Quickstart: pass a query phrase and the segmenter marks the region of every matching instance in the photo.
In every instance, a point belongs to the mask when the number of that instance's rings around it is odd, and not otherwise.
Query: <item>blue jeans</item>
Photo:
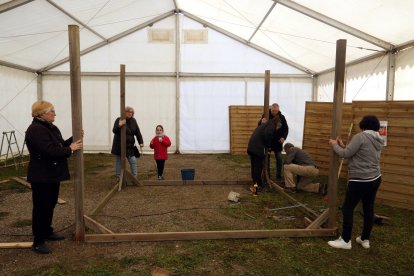
[[[137,176],[137,164],[135,156],[129,156],[131,157],[127,157],[128,162],[130,165],[131,173],[133,176]],[[121,169],[121,157],[120,155],[116,155],[116,176],[119,177],[120,177]]]
[[[274,151],[275,155],[276,163],[276,179],[281,179],[282,163],[282,155],[281,151]],[[270,178],[270,157],[269,155],[269,160],[267,166],[269,178]]]

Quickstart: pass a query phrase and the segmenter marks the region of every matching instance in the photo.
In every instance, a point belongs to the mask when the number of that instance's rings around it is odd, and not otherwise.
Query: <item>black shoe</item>
[[[56,241],[63,240],[66,238],[55,233],[53,233],[44,239],[47,239],[45,240],[52,241]]]
[[[33,245],[31,249],[37,253],[42,254],[50,254],[51,252],[49,248],[43,243],[38,245]]]

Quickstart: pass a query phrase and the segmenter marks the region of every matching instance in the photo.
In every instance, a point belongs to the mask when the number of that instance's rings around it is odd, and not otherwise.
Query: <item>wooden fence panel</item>
[[[231,154],[246,154],[247,150],[247,145],[250,137],[254,130],[257,126],[263,112],[263,106],[229,106],[229,112],[230,134],[230,148]]]
[[[329,155],[330,147],[328,140],[330,139],[332,123],[332,103],[320,102],[306,102],[306,105],[303,142],[302,148],[312,155],[320,171],[320,175],[328,175],[329,171],[329,162],[330,160]],[[346,144],[347,142],[347,138],[352,120],[352,104],[344,104],[343,109],[343,113],[341,133],[341,137]],[[341,171],[340,177],[346,177],[347,167],[347,161],[344,160]]]
[[[358,124],[363,116],[370,114],[376,115],[382,121],[388,121],[387,138],[387,146],[383,149],[381,157],[381,167],[383,181],[377,196],[379,202],[392,206],[414,210],[414,101],[360,101],[344,104],[343,111],[343,122],[341,132],[341,136],[345,144],[351,123],[354,122],[351,137],[360,131]],[[302,148],[311,154],[320,170],[320,175],[329,175],[329,152],[330,148],[328,141],[331,132],[332,112],[332,103],[306,102],[303,143]],[[230,120],[230,146],[232,154],[246,154],[247,144],[251,134],[256,127],[263,111],[263,106],[229,106]],[[346,178],[347,174],[346,160],[344,160],[340,176]]]

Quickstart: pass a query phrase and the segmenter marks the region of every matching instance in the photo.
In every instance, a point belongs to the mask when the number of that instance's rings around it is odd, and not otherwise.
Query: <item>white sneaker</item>
[[[362,240],[360,236],[359,235],[356,239],[356,242],[360,244],[363,248],[368,249],[370,248],[370,245],[369,240]]]
[[[343,237],[339,237],[338,239],[333,241],[329,241],[328,244],[332,247],[342,249],[350,249],[352,248],[351,239],[349,242],[345,242],[342,238]]]

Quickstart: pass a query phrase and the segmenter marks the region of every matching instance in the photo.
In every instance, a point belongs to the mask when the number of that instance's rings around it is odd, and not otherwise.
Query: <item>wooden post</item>
[[[270,70],[265,70],[265,82],[264,97],[264,101],[263,114],[267,121],[269,120],[269,105],[270,85]],[[268,167],[270,156],[266,148],[266,153],[263,165],[262,174],[261,173],[262,179],[265,179],[267,184],[271,186],[271,180],[269,176]]]
[[[342,39],[337,40],[336,54],[335,75],[334,92],[333,109],[331,139],[335,139],[340,135],[342,123],[343,96],[345,69],[346,47],[346,40]],[[328,203],[329,209],[328,224],[328,228],[335,228],[336,222],[336,216],[338,205],[337,198],[338,186],[337,188],[339,161],[339,156],[330,148],[330,167],[328,183]]]
[[[265,70],[265,82],[264,99],[264,108],[263,110],[264,116],[268,121],[269,117],[269,104],[270,86],[270,70]]]
[[[121,171],[119,185],[119,191],[125,186],[126,182],[125,176],[126,164],[126,125],[124,125],[121,129],[121,162]],[[125,65],[121,63],[120,68],[120,119],[124,120],[126,119],[125,112]]]
[[[82,139],[82,109],[81,86],[80,61],[80,51],[79,28],[77,25],[69,25],[68,29],[69,39],[70,76],[71,94],[72,124],[73,142]],[[74,181],[75,203],[75,230],[74,237],[75,241],[85,241],[85,235],[84,210],[83,202],[84,196],[84,168],[83,149],[75,151],[73,156],[74,164],[74,172],[73,177]]]

